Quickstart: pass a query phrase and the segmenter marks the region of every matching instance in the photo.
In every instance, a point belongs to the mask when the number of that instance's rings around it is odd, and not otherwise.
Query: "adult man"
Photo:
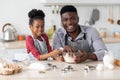
[[[53,40],[53,49],[60,48],[58,47],[63,47],[64,49],[64,51],[69,52],[74,52],[79,51],[80,56],[75,56],[74,60],[75,60],[76,64],[77,63],[83,62],[88,59],[95,60],[102,60],[103,57],[105,53],[105,50],[107,50],[104,43],[103,42],[103,41],[96,29],[92,28],[93,27],[89,27],[83,26],[78,24],[79,20],[79,19],[76,8],[75,7],[71,5],[66,5],[68,6],[64,6],[61,10],[60,12],[61,18],[61,20],[63,27],[59,29],[54,33]]]

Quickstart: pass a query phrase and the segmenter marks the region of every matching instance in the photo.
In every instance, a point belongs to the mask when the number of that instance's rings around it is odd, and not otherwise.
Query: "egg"
[[[96,68],[97,71],[101,71],[104,70],[104,65],[102,64],[98,64]]]
[[[108,64],[107,68],[110,69],[114,69],[114,66],[112,64]]]

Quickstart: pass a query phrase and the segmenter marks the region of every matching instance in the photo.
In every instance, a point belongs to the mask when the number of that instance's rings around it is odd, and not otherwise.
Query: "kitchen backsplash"
[[[2,26],[7,23],[9,22],[9,23],[13,24],[13,25],[16,29],[17,30],[17,34],[23,34],[27,35],[31,34],[31,32],[29,28],[28,21],[29,21],[28,16],[28,12],[32,9],[36,8],[37,9],[41,9],[46,13],[45,22],[45,29],[46,33],[53,25],[56,25],[56,28],[59,28],[61,25],[60,15],[58,14],[53,14],[52,9],[51,7],[45,7],[42,3],[41,5],[40,0],[18,0],[20,1],[14,0],[1,0],[0,3],[0,21],[0,29],[1,29],[0,33],[0,37],[1,39],[3,34],[2,31]],[[106,28],[107,36],[112,36],[112,33],[118,31],[116,32],[120,32],[120,25],[117,24],[118,19],[120,19],[120,9],[119,11],[120,6],[116,5],[110,6],[112,5],[87,5],[84,5],[80,6],[76,6],[78,11],[79,19],[80,21],[78,22],[82,25],[90,25],[87,23],[90,19],[92,14],[93,9],[98,9],[100,13],[99,16],[99,20],[94,23],[96,24],[91,26],[91,27],[95,27],[99,32],[100,30],[100,28]],[[114,21],[114,23],[112,24],[108,21],[108,17],[109,18],[112,17]]]

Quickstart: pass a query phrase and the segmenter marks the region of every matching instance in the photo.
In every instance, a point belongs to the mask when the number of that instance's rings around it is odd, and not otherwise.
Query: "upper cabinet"
[[[97,5],[120,5],[120,0],[41,0],[41,3],[45,5],[45,6],[58,5],[62,5],[60,6],[65,5],[69,5],[67,4],[71,5],[69,4],[79,6],[89,5],[87,6],[92,5],[92,6]]]

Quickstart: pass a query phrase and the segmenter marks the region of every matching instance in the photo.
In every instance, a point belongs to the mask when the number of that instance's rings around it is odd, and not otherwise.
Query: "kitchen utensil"
[[[52,5],[52,14],[56,13],[55,12],[55,7],[56,6]]]
[[[109,14],[108,23],[109,21],[112,25],[114,23],[113,16],[113,5],[112,8],[109,8]]]
[[[119,6],[119,10],[118,19],[117,24],[120,25],[120,8]]]
[[[25,36],[23,35],[18,35],[18,37],[17,37],[19,41],[20,41],[25,39]]]
[[[96,21],[100,20],[99,19],[100,13],[98,9],[93,9],[91,17],[89,21],[89,23],[90,25],[94,25]]]
[[[6,23],[2,28],[3,36],[3,40],[6,41],[12,41],[16,39],[15,34],[16,30],[15,29],[12,25],[11,23]],[[7,29],[6,26],[9,26]],[[5,29],[6,27],[6,31]],[[11,27],[11,28],[10,29],[10,27]]]
[[[109,10],[108,14],[109,14],[108,22],[112,21],[111,20],[110,16],[111,14],[110,7]]]

